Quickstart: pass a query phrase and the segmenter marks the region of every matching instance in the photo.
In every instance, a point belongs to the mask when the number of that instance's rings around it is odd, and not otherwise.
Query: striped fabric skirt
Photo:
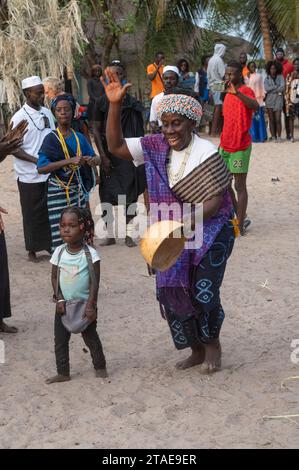
[[[61,214],[64,209],[68,207],[78,207],[85,208],[87,203],[86,198],[80,186],[78,185],[71,185],[69,189],[69,201],[67,198],[65,189],[61,187],[59,183],[55,179],[51,178],[48,181],[48,185],[47,202],[52,241],[51,246],[51,250],[53,253],[54,249],[64,243],[62,239],[61,240],[60,234],[59,223]]]

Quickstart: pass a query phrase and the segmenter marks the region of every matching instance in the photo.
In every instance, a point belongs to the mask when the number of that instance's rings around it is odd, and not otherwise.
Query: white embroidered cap
[[[166,65],[168,66],[164,66],[163,70],[163,74],[169,71],[171,71],[175,73],[179,76],[179,70],[176,66]]]
[[[36,86],[41,85],[43,84],[39,76],[33,76],[26,78],[22,80],[22,90]]]

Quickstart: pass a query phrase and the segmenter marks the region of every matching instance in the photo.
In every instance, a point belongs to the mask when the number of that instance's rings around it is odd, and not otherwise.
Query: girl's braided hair
[[[84,224],[84,229],[87,230],[87,223],[90,216],[90,213],[88,209],[74,206],[72,207],[68,207],[64,209],[63,210],[61,214],[60,221],[60,223],[62,219],[64,214],[73,214],[77,216],[79,224],[82,223]]]

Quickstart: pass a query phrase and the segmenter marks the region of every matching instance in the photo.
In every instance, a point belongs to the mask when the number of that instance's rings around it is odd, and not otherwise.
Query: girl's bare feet
[[[206,374],[215,372],[221,369],[221,345],[219,339],[214,339],[211,343],[207,344],[204,345],[205,351],[205,359],[201,366],[200,372]]]
[[[69,376],[58,374],[57,375],[49,378],[45,381],[46,384],[50,384],[58,382],[63,382],[71,380],[71,377]]]
[[[200,344],[195,348],[191,348],[192,352],[190,356],[186,359],[177,363],[176,366],[177,369],[182,370],[198,365],[203,363],[205,358],[205,350],[204,345]]]
[[[107,368],[103,368],[101,369],[97,369],[95,370],[95,374],[97,378],[106,378],[108,377],[108,373],[106,369]]]

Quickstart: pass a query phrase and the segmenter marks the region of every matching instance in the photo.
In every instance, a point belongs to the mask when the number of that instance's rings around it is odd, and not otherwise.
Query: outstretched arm
[[[106,96],[109,102],[109,108],[106,129],[106,137],[109,151],[115,156],[127,160],[133,160],[132,156],[123,137],[121,125],[121,107],[122,101],[125,96],[127,89],[132,85],[128,83],[122,86],[116,74],[111,71],[109,67],[105,69],[105,74],[108,80],[108,85],[101,76],[101,80],[106,92]]]
[[[12,155],[17,158],[23,161],[26,161],[32,163],[37,163],[37,158],[34,157],[26,153],[22,148],[18,148],[16,151],[12,152]]]

